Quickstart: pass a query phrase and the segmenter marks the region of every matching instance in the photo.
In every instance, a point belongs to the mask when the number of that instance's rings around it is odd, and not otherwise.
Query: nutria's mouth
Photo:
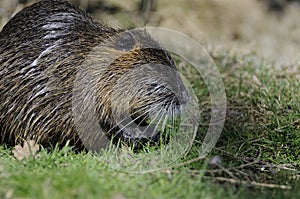
[[[159,135],[160,133],[158,129],[157,125],[151,124],[151,119],[148,117],[134,116],[132,116],[126,120],[124,120],[124,123],[120,123],[119,127],[122,132],[122,138],[127,140],[146,141],[156,141],[159,139]]]
[[[147,115],[142,117],[141,115],[132,115],[129,117],[123,118],[114,129],[109,130],[110,133],[107,135],[112,141],[116,145],[123,143],[129,146],[135,150],[139,150],[146,146],[160,146],[161,144],[165,145],[169,143],[171,135],[167,135],[165,132],[165,124],[161,121],[156,122],[151,119],[154,119]],[[169,116],[161,116],[164,118]]]
[[[174,102],[173,107],[171,113],[166,112],[158,117],[156,112],[156,117],[151,116],[147,114],[142,115],[136,114],[129,117],[123,120],[118,126],[119,130],[117,134],[118,134],[118,138],[131,146],[135,149],[139,149],[146,145],[149,146],[167,145],[170,141],[171,137],[173,136],[172,132],[166,132],[167,126],[171,128],[175,129],[174,125],[175,118],[180,117],[180,109]],[[171,120],[173,123],[169,124],[167,120]]]

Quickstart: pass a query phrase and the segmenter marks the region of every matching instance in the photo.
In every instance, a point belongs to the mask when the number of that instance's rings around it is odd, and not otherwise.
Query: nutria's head
[[[162,136],[162,131],[167,121],[179,114],[183,104],[188,100],[188,94],[184,87],[173,60],[169,53],[164,50],[148,33],[142,30],[130,30],[120,32],[108,38],[92,50],[94,51],[86,58],[91,60],[87,65],[88,70],[92,67],[89,74],[98,82],[95,82],[96,93],[95,106],[97,118],[103,131],[107,136],[115,141],[121,140],[132,143],[158,142]],[[83,69],[85,74],[87,69]]]

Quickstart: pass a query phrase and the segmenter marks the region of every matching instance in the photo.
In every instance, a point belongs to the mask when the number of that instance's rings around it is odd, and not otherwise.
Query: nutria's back
[[[75,125],[72,104],[75,81],[79,70],[86,71],[91,77],[91,88],[96,89],[95,106],[95,113],[99,124],[108,138],[115,137],[127,140],[136,139],[140,140],[146,138],[140,135],[131,135],[123,130],[116,122],[113,110],[119,115],[130,114],[131,119],[144,123],[153,114],[160,111],[162,115],[176,112],[179,107],[179,101],[175,94],[171,92],[174,88],[161,78],[135,78],[135,74],[145,71],[149,74],[156,70],[151,64],[161,64],[176,71],[172,58],[146,33],[142,31],[136,31],[136,35],[124,30],[117,30],[96,22],[83,11],[67,2],[58,0],[45,0],[26,8],[12,18],[5,26],[0,34],[0,143],[14,145],[24,139],[38,139],[41,144],[48,145],[63,144],[68,140],[77,147],[81,148],[82,144]],[[133,68],[138,70],[130,79],[121,77]],[[98,45],[101,51],[100,55],[89,55]],[[87,57],[93,61],[93,66],[85,64]],[[144,64],[150,64],[146,70],[138,68]],[[112,63],[106,63],[111,57],[116,55],[117,59],[113,59]],[[124,99],[129,106],[127,111],[123,104]],[[85,99],[88,94],[77,91]],[[118,98],[112,98],[112,92],[117,93]],[[116,86],[120,78],[122,86]],[[151,139],[157,139],[158,135],[154,135]],[[97,142],[96,138],[89,141],[90,142]],[[113,37],[119,33],[122,37]],[[132,81],[140,81],[133,85]],[[148,44],[140,44],[144,41]],[[148,45],[154,48],[150,47],[142,48]]]

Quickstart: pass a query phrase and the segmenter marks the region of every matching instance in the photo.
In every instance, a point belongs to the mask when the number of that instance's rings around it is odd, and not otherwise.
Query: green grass
[[[300,198],[300,117],[299,66],[295,66],[298,72],[291,72],[290,68],[283,70],[275,70],[273,66],[261,61],[254,55],[231,55],[224,53],[213,56],[223,76],[227,94],[228,110],[224,129],[220,139],[209,157],[201,160],[186,162],[196,158],[209,118],[209,96],[202,81],[191,78],[203,108],[203,123],[193,147],[187,157],[178,161],[175,166],[166,169],[140,174],[133,174],[115,170],[104,164],[96,156],[89,153],[76,153],[68,146],[60,150],[56,149],[49,151],[42,149],[36,158],[28,158],[22,161],[17,161],[11,154],[11,149],[0,146],[0,198],[141,198],[296,198]],[[222,165],[215,168],[210,167],[208,163],[210,158],[215,155],[222,156]],[[292,188],[276,187],[282,185]]]

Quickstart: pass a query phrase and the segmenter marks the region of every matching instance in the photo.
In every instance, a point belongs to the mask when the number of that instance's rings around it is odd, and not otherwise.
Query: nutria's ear
[[[127,51],[133,50],[136,44],[136,42],[130,32],[126,31],[120,33],[114,38],[116,38],[115,45],[115,49],[123,51]]]

